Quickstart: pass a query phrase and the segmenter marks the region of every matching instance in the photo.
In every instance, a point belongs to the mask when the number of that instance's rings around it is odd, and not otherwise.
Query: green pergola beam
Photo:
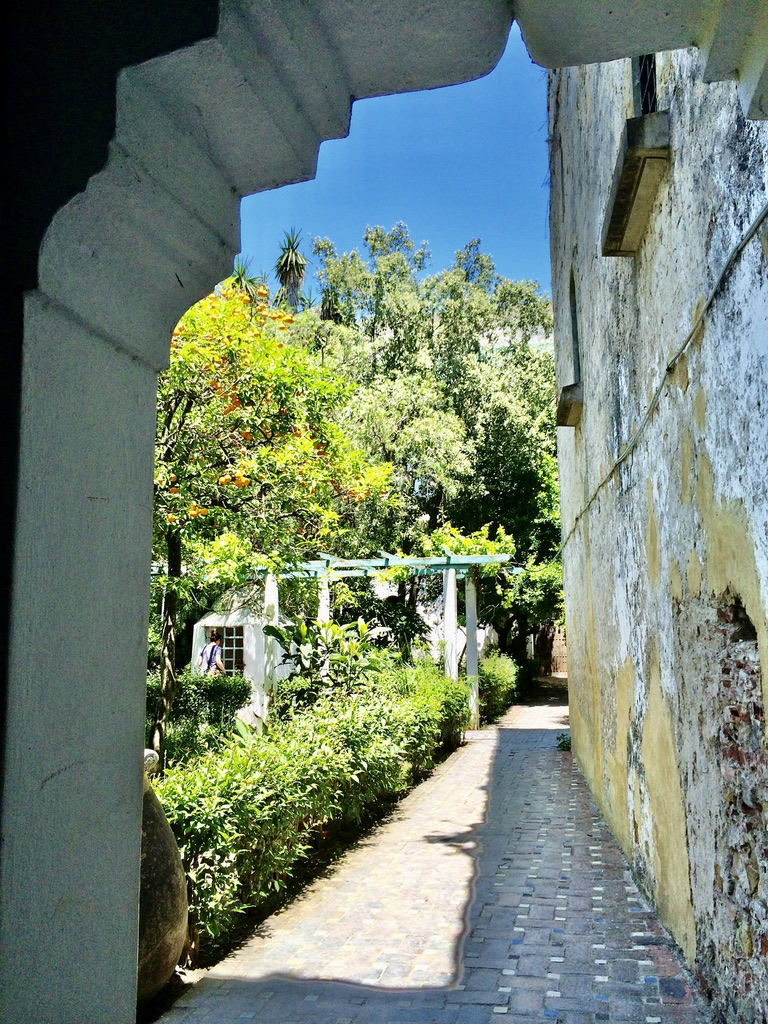
[[[282,571],[276,574],[280,579],[295,578],[318,578],[327,577],[332,579],[344,577],[365,576],[370,575],[373,570],[368,571],[362,568],[350,568],[339,570],[334,567],[329,567],[324,564],[319,568],[313,568],[304,563],[303,565],[289,570]]]
[[[480,564],[502,563],[511,560],[511,555],[506,554],[484,555],[462,554],[447,553],[441,556],[425,557],[399,556],[380,551],[380,558],[358,559],[346,559],[321,553],[322,563],[335,567],[353,567],[370,568],[378,570],[399,566],[412,567],[438,567],[442,569],[464,567]],[[319,563],[314,561],[303,564],[314,566]]]
[[[309,578],[327,576],[334,578],[366,576],[392,568],[407,568],[412,575],[428,575],[452,569],[462,576],[474,566],[507,563],[512,555],[504,554],[480,555],[446,553],[442,556],[422,557],[398,556],[381,550],[379,558],[357,559],[343,559],[320,551],[318,559],[305,562],[277,574],[282,578]],[[520,573],[524,569],[516,566],[508,568],[513,573]]]
[[[412,558],[405,556],[393,556],[387,555],[383,559],[387,567],[403,566],[408,567],[416,566],[431,567],[442,569],[466,567],[481,564],[503,563],[510,560],[511,556],[502,554],[496,555],[452,555],[423,558]]]

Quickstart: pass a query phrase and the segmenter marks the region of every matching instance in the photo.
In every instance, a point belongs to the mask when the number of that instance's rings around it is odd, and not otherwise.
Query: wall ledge
[[[654,205],[658,188],[670,158],[670,129],[669,112],[661,111],[628,119],[623,132],[613,178],[611,193],[604,221],[602,243],[602,256],[634,256],[638,250]]]
[[[581,420],[583,404],[583,389],[581,381],[563,387],[559,394],[556,418],[557,426],[575,427]]]

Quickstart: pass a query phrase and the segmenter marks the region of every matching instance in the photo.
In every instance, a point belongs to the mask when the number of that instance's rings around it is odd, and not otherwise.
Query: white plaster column
[[[331,604],[330,585],[328,577],[323,577],[318,580],[318,613],[317,618],[319,622],[326,623],[331,621]]]
[[[443,628],[444,650],[444,664],[446,678],[458,679],[457,606],[457,582],[455,569],[448,569],[443,572]]]
[[[196,623],[193,628],[192,648],[190,666],[191,671],[195,674],[202,674],[202,668],[200,664],[200,653],[206,643],[206,627],[201,623]]]
[[[26,301],[18,492],[3,798],[2,921],[0,928],[0,1021],[107,1022],[130,1024],[135,1018],[147,628],[151,552],[156,378],[153,368],[115,346],[37,292]]]
[[[466,671],[470,692],[470,718],[469,727],[473,729],[479,728],[479,684],[478,661],[477,624],[477,599],[475,582],[471,574],[467,574],[465,582],[466,616]]]
[[[271,637],[264,637],[264,644],[265,663],[264,668],[264,690],[267,703],[275,684],[278,655],[280,648],[277,640]],[[278,626],[279,610],[279,597],[277,576],[270,573],[265,577],[264,602],[264,624]]]

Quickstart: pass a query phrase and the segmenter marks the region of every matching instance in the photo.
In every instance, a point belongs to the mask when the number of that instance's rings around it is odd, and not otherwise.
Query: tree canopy
[[[555,471],[555,395],[551,305],[533,282],[515,282],[500,277],[476,238],[456,254],[454,265],[436,274],[427,276],[428,252],[424,243],[418,249],[402,223],[388,231],[370,227],[364,235],[364,252],[337,253],[330,239],[315,239],[313,248],[324,293],[324,307],[333,317],[303,319],[301,329],[307,344],[322,352],[326,363],[358,385],[354,406],[346,409],[346,422],[368,450],[377,450],[392,463],[404,497],[430,515],[432,527],[445,517],[472,532],[487,523],[512,533],[524,558],[535,549],[549,555],[558,545],[557,496]]]
[[[354,391],[354,384],[321,366],[312,354],[287,340],[294,315],[266,305],[267,288],[248,289],[234,277],[189,310],[172,333],[170,368],[160,375],[155,460],[154,536],[156,639],[168,708],[175,689],[176,633],[180,603],[188,606],[198,591],[205,591],[208,601],[225,587],[244,582],[258,566],[299,560],[317,551],[352,543],[359,522],[375,522],[392,501],[390,465],[374,462],[343,432],[339,412]]]
[[[492,260],[475,238],[457,252],[452,267],[430,275],[427,244],[417,245],[402,222],[388,231],[376,226],[365,231],[362,249],[339,254],[330,239],[315,239],[313,245],[323,297],[322,311],[301,316],[296,333],[333,369],[357,385],[354,402],[343,409],[344,427],[372,457],[385,459],[393,465],[393,485],[400,494],[399,544],[408,551],[424,536],[450,523],[464,535],[513,538],[518,559],[527,569],[496,596],[494,623],[504,639],[521,635],[540,618],[559,617],[561,610],[559,549],[559,506],[555,452],[556,408],[551,305],[534,282],[509,280],[498,275]]]

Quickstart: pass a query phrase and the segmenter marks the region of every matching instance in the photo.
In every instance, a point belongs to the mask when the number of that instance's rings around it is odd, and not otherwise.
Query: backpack
[[[216,652],[222,650],[218,644],[212,642],[204,646],[199,655],[203,661],[203,670],[202,674],[218,674],[219,670],[216,664]],[[206,647],[210,647],[206,660],[205,655]]]

